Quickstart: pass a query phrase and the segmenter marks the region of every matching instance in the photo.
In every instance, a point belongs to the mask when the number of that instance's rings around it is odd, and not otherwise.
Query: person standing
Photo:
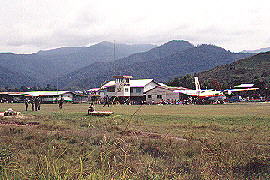
[[[104,108],[107,104],[109,108],[109,97],[110,96],[106,95],[105,100],[105,102],[103,106]]]
[[[29,100],[27,99],[25,99],[24,103],[25,101],[25,109],[27,112],[28,108],[29,104],[28,106]]]
[[[35,109],[34,105],[34,101],[33,96],[30,101],[32,109],[33,112]]]
[[[38,105],[37,110],[40,110],[41,108],[41,98],[39,96],[38,98],[37,102],[38,100]]]
[[[38,109],[38,105],[39,101],[37,97],[34,99],[35,111],[39,110]]]
[[[59,109],[62,109],[63,107],[64,100],[62,96],[59,102]]]

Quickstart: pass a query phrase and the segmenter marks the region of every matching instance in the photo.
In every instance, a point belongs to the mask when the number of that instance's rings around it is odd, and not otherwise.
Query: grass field
[[[2,122],[18,121],[23,122],[39,122],[39,125],[24,126],[14,125],[0,125],[0,179],[270,179],[270,104],[255,104],[239,104],[209,105],[201,106],[195,105],[179,106],[175,105],[161,106],[137,106],[115,105],[111,107],[96,106],[96,109],[102,111],[113,111],[114,115],[107,117],[99,117],[87,116],[88,104],[65,104],[63,109],[59,110],[57,105],[42,105],[39,112],[24,111],[24,104],[0,104],[0,112],[10,108],[22,112],[22,116],[15,118],[0,118]]]

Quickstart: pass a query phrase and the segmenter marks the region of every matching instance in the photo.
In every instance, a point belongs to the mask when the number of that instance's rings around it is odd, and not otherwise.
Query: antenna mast
[[[115,61],[115,39],[114,42],[114,58],[113,56],[114,59],[113,60]]]

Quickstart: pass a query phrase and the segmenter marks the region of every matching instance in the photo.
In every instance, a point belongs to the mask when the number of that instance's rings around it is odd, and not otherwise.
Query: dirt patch
[[[142,143],[140,146],[140,148],[144,153],[148,153],[149,154],[153,157],[157,158],[158,157],[165,157],[170,156],[170,154],[162,150],[159,146],[155,145]]]
[[[0,121],[0,125],[10,125],[25,126],[29,126],[38,125],[41,123],[37,122],[28,122],[14,121]]]
[[[253,158],[245,165],[233,167],[233,171],[234,173],[243,174],[245,178],[246,178],[256,175],[254,176],[259,176],[263,174],[269,174],[270,172],[270,168],[269,164],[270,162],[270,158],[263,159]]]
[[[32,119],[35,117],[31,115],[27,115],[19,114],[20,115],[6,116],[0,116],[0,120],[3,119],[23,119],[21,120],[28,119]]]
[[[26,115],[18,114],[20,115],[8,116],[1,116],[0,119],[0,125],[9,125],[26,126],[38,125],[41,123],[37,122],[25,122],[25,120],[29,120],[34,119],[34,116]]]

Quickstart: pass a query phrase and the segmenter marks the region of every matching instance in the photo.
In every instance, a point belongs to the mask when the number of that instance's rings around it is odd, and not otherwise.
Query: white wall
[[[157,87],[147,92],[146,93],[146,102],[149,103],[153,103],[151,102],[158,103],[163,100],[165,101],[169,99],[169,100],[173,100],[174,102],[174,100],[178,101],[179,99],[179,94],[177,93],[173,93],[173,90],[170,90],[159,87]],[[156,97],[158,96],[156,95],[161,95],[162,97],[161,99]],[[151,95],[151,98],[148,97],[148,95]]]
[[[51,102],[52,101],[56,101],[61,99],[61,95],[57,96],[59,97],[56,96],[42,97],[41,96],[42,100],[42,101]],[[63,99],[66,101],[72,101],[73,100],[73,96],[75,96],[71,93],[66,93],[62,95]]]
[[[116,96],[130,96],[130,87],[129,83],[130,79],[122,78],[118,79],[116,79],[115,82],[115,90]],[[127,88],[127,92],[126,90]]]
[[[130,86],[124,86],[123,91],[123,95],[126,96],[130,96],[131,92],[130,91]],[[127,92],[126,90],[127,88]]]
[[[100,94],[101,98],[105,97],[107,95],[110,97],[118,95],[116,96],[144,96],[144,93],[149,90],[154,88],[159,85],[158,84],[152,81],[153,82],[151,82],[147,84],[143,87],[135,87],[133,92],[132,93],[130,89],[133,87],[131,87],[126,85],[122,86],[123,88],[121,92],[107,92],[106,88],[105,90],[100,92]],[[142,90],[142,91],[138,93],[136,92],[136,88],[141,88]],[[118,81],[116,84],[115,91],[117,91],[117,89],[119,86]],[[128,88],[128,92],[125,92],[125,88]]]
[[[116,96],[116,93],[114,92],[108,92],[105,90],[100,92],[100,97],[103,98],[107,95],[110,97],[115,96]]]

